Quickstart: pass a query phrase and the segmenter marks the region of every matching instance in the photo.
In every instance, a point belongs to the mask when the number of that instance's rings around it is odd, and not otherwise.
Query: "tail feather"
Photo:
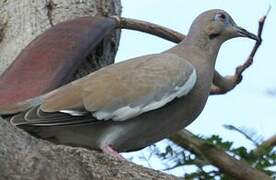
[[[60,115],[56,117],[46,118],[41,118],[37,116],[34,114],[30,116],[30,114],[28,115],[28,119],[26,119],[26,113],[29,112],[35,112],[35,109],[37,108],[33,108],[27,111],[13,116],[10,120],[11,124],[15,126],[26,126],[24,125],[31,126],[57,126],[76,125],[89,123],[93,123],[96,121],[91,120],[91,116],[88,112],[86,115],[79,117],[81,116],[71,116],[67,114],[61,113],[58,114]]]
[[[17,126],[23,127],[56,126],[78,125],[80,124],[93,123],[97,122],[92,118],[90,112],[86,112],[81,115],[74,116],[67,113],[61,112],[43,112],[40,108],[40,106],[45,96],[40,96],[38,97],[21,102],[5,106],[0,107],[0,115],[14,115],[8,120],[10,121],[12,125]]]
[[[51,119],[51,121],[57,120],[70,118],[71,116],[67,114],[59,112],[49,112],[51,113],[44,112],[41,110],[39,106],[32,108],[26,111],[24,117],[25,120],[30,122],[39,121],[49,121],[47,120]]]
[[[10,121],[10,123],[14,126],[18,126],[26,124],[26,122],[24,118],[24,113],[19,113],[19,114],[12,116],[9,121]]]

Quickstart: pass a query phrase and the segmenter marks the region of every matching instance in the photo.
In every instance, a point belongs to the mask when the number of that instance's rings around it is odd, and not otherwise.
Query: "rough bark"
[[[121,7],[120,0],[65,0],[0,0],[0,74],[7,68],[25,46],[38,35],[55,24],[60,22],[78,17],[87,16],[93,16],[97,14],[108,15],[120,15],[121,11]],[[97,69],[102,66],[113,63],[116,50],[117,50],[119,39],[119,31],[117,31],[100,44],[100,48],[96,49],[97,53],[97,57],[92,53],[90,63],[84,63],[83,67],[80,74],[84,75],[93,68]]]
[[[74,148],[66,146],[56,145],[33,137],[18,128],[13,127],[2,119],[0,119],[0,179],[6,180],[25,179],[49,179],[53,180],[58,179],[138,179],[176,179],[176,177],[171,176],[155,171],[143,168],[126,161],[120,161],[112,158],[101,153],[81,148]],[[38,35],[48,28],[60,22],[82,16],[92,16],[97,14],[108,15],[120,15],[121,11],[121,7],[120,0],[0,0],[0,74],[7,68],[25,46]],[[119,40],[120,32],[117,31],[103,41],[87,59],[76,74],[75,79],[108,64],[113,63]]]
[[[262,154],[264,150],[271,149],[275,147],[276,147],[276,135],[274,135],[272,136],[263,142],[259,145],[257,147],[254,151],[255,154],[257,155]]]

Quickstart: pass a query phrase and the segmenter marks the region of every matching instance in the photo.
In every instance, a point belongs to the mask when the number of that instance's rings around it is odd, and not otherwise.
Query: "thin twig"
[[[252,65],[253,61],[253,59],[256,53],[262,42],[262,35],[263,29],[267,15],[266,15],[261,18],[260,17],[259,24],[258,32],[257,36],[259,39],[259,41],[256,41],[256,42],[249,56],[245,62],[245,63],[241,65],[236,68],[236,76],[242,76],[242,74],[246,69]]]
[[[250,141],[257,147],[259,146],[259,143],[257,142],[249,135],[244,131],[232,125],[225,125],[223,126],[229,130],[235,131],[241,134],[247,139]]]

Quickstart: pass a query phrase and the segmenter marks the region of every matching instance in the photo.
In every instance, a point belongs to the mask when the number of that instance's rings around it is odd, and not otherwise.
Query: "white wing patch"
[[[83,112],[75,110],[60,110],[59,112],[71,115],[72,116],[82,116],[87,112]]]
[[[178,89],[177,94],[177,96],[178,98],[188,94],[191,91],[195,84],[197,79],[196,71],[194,68],[193,71],[189,78],[183,86],[179,87],[177,86],[176,88]]]
[[[112,119],[116,121],[123,121],[130,118],[137,116],[142,113],[144,113],[140,111],[142,110],[141,106],[133,107],[125,106],[127,107],[122,107],[112,112],[98,111],[94,113],[93,112],[93,116],[97,118],[99,120],[107,120]]]
[[[111,112],[103,111],[98,111],[94,113],[93,112],[93,116],[99,120],[107,120],[111,119],[115,121],[123,121],[134,117],[146,112],[157,109],[162,107],[176,98],[179,98],[189,93],[194,86],[197,78],[195,69],[193,69],[193,71],[186,82],[185,82],[183,86],[176,86],[173,90],[172,92],[169,92],[163,96],[160,100],[151,102],[147,104],[142,104],[138,106],[134,107],[127,106],[123,107]]]

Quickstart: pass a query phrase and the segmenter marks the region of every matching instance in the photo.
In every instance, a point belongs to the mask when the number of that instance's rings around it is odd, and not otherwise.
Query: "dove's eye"
[[[217,13],[215,16],[215,20],[218,20],[223,22],[227,19],[226,18],[225,14],[221,13]]]

